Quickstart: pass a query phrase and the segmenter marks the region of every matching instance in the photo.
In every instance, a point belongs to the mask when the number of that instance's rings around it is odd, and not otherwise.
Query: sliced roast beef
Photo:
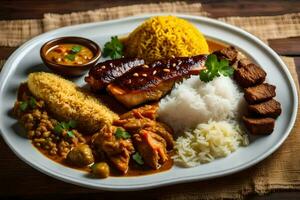
[[[246,88],[244,91],[244,96],[246,100],[249,104],[253,104],[258,103],[269,100],[276,96],[276,95],[275,91],[276,87],[272,85],[267,83],[263,83],[263,84],[257,86]]]
[[[222,49],[218,51],[215,51],[214,54],[220,59],[224,59],[228,60],[231,65],[236,62],[238,55],[238,51],[234,48],[236,47],[231,46],[230,47]]]
[[[267,74],[266,73],[262,68],[252,63],[245,65],[245,63],[241,62],[240,61],[238,67],[235,71],[234,74],[234,78],[239,85],[244,88],[245,88],[257,85],[263,83]]]
[[[274,129],[275,123],[275,119],[271,118],[251,118],[243,116],[243,121],[246,127],[251,134],[258,135],[267,135],[272,133]]]
[[[268,117],[277,118],[281,113],[281,106],[279,102],[274,99],[271,99],[271,100],[257,104],[252,105],[248,105],[248,109],[249,113],[253,116],[264,117]]]

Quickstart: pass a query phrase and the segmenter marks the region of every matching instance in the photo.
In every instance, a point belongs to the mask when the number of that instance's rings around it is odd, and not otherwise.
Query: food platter
[[[281,103],[282,109],[282,114],[276,121],[276,125],[273,133],[266,137],[250,137],[250,145],[245,148],[241,148],[224,159],[218,159],[213,162],[190,168],[185,168],[174,166],[170,170],[159,173],[149,175],[141,176],[110,177],[106,179],[97,179],[91,178],[80,170],[68,168],[53,161],[42,155],[37,149],[33,148],[29,140],[23,138],[16,134],[23,131],[17,123],[17,120],[12,117],[11,110],[15,101],[17,93],[17,89],[20,83],[26,81],[27,77],[30,72],[42,71],[49,71],[43,64],[39,54],[39,50],[45,42],[58,37],[71,36],[78,36],[90,39],[102,46],[112,35],[125,35],[129,33],[144,21],[153,15],[145,15],[104,22],[85,24],[62,28],[38,36],[27,42],[17,49],[11,56],[6,63],[0,75],[0,100],[1,104],[0,115],[0,132],[5,141],[18,157],[31,166],[48,175],[61,180],[81,186],[99,189],[121,191],[136,190],[153,188],[161,186],[193,181],[209,179],[234,173],[247,168],[259,162],[274,152],[285,140],[288,136],[296,119],[298,100],[296,88],[290,73],[284,63],[276,53],[261,41],[252,35],[243,30],[216,20],[200,17],[172,14],[193,23],[205,36],[236,47],[263,68],[268,73],[267,82],[276,85],[277,94],[276,99]],[[77,85],[84,86],[84,82],[83,77],[72,79]]]

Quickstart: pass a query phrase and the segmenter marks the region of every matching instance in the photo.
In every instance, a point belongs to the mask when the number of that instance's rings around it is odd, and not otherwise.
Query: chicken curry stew
[[[26,83],[20,85],[18,93],[18,99],[15,104],[13,111],[15,115],[26,130],[26,137],[30,139],[35,147],[48,157],[57,162],[66,166],[86,171],[100,178],[104,178],[108,176],[129,176],[144,175],[164,171],[170,169],[173,164],[171,157],[174,142],[171,129],[166,125],[156,120],[157,105],[147,105],[130,111],[122,115],[110,125],[105,125],[97,132],[91,135],[87,135],[79,131],[80,129],[74,120],[65,121],[61,121],[49,112],[45,102],[35,97],[29,91]]]

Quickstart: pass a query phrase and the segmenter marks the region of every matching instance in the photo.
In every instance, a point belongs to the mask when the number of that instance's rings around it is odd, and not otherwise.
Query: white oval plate
[[[207,164],[192,168],[182,168],[175,166],[170,170],[160,173],[150,175],[133,177],[110,177],[106,179],[94,179],[87,176],[84,172],[63,166],[47,158],[34,148],[28,139],[20,137],[17,133],[23,130],[17,125],[17,121],[9,114],[16,99],[17,88],[21,82],[26,81],[28,73],[35,71],[48,71],[43,65],[39,53],[40,48],[42,44],[51,39],[62,36],[82,36],[93,40],[102,45],[114,35],[123,35],[129,33],[146,19],[154,14],[139,16],[104,22],[84,24],[58,29],[38,36],[27,42],[17,49],[10,57],[6,63],[1,73],[0,82],[0,100],[1,104],[0,111],[0,130],[5,141],[18,157],[33,167],[42,172],[55,178],[78,185],[93,188],[109,190],[116,190],[120,191],[145,189],[178,183],[207,179],[227,175],[247,168],[257,163],[267,157],[281,145],[290,133],[296,118],[298,101],[296,89],[290,73],[285,65],[276,53],[261,41],[245,31],[217,20],[201,17],[174,14],[195,24],[205,35],[225,42],[233,45],[245,52],[250,56],[261,66],[265,69],[268,74],[268,82],[277,86],[277,98],[281,103],[283,111],[281,115],[276,121],[276,126],[274,132],[269,136],[254,138],[248,147],[238,149],[237,151],[225,158],[217,160]],[[80,85],[84,84],[82,77],[74,81]]]

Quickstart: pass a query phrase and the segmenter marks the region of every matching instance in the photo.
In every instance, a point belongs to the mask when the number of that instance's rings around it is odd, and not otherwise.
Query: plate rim
[[[36,41],[45,36],[52,37],[50,36],[60,32],[64,32],[65,30],[69,30],[88,27],[97,25],[101,26],[107,24],[121,23],[125,21],[132,21],[159,15],[173,15],[191,20],[195,20],[203,22],[206,22],[232,30],[250,39],[258,44],[272,56],[280,66],[280,69],[283,70],[287,79],[292,92],[293,101],[294,107],[292,108],[293,112],[289,123],[284,134],[279,141],[271,148],[259,157],[256,158],[246,163],[240,165],[232,169],[229,169],[213,173],[214,175],[205,176],[201,175],[196,175],[188,179],[182,178],[178,178],[175,180],[169,180],[144,184],[136,185],[133,187],[130,185],[123,186],[103,185],[96,185],[91,183],[87,183],[70,176],[67,177],[62,174],[55,174],[45,166],[30,162],[21,155],[17,151],[10,143],[8,138],[2,132],[2,126],[0,126],[0,134],[6,143],[15,154],[20,159],[35,169],[45,174],[62,181],[89,188],[116,191],[130,191],[147,189],[176,184],[210,179],[229,175],[248,168],[263,160],[277,150],[287,138],[291,132],[296,120],[298,108],[298,95],[296,86],[289,70],[277,53],[255,36],[244,30],[235,26],[228,24],[225,22],[207,17],[173,13],[150,13],[128,17],[100,22],[94,22],[69,26],[57,29],[44,33],[33,38],[21,45],[8,59],[2,69],[0,76],[0,83],[6,82],[8,75],[13,72],[9,68],[10,63],[15,62],[18,58],[17,56],[23,52],[21,51]],[[5,84],[0,84],[0,93],[2,93]]]

